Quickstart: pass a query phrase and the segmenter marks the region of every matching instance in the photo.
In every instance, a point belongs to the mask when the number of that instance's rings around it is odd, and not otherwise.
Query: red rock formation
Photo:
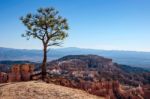
[[[144,85],[146,86],[142,86],[144,93],[144,99],[149,99],[150,95],[150,85]]]
[[[11,69],[11,71],[8,75],[8,79],[9,77],[8,81],[10,82],[21,81],[20,67],[20,65],[16,64],[17,65],[13,65]]]
[[[30,77],[32,73],[34,70],[34,66],[29,64],[23,64],[21,67],[20,74],[21,72],[21,80],[24,81],[29,81],[30,79]]]
[[[106,99],[145,99],[143,98],[144,96],[144,92],[142,87],[132,88],[126,89],[122,88],[122,85],[117,81],[102,81],[94,82],[86,81],[81,78],[73,79],[75,80],[70,80],[66,78],[63,78],[59,77],[57,78],[50,78],[50,82],[54,82],[53,83],[69,87],[81,89],[86,91],[90,93],[91,94],[92,94],[100,96],[106,97]]]
[[[1,72],[0,73],[0,83],[4,83],[7,82],[8,77],[7,73]]]
[[[30,77],[34,70],[34,65],[28,64],[18,65],[20,64],[16,64],[12,66],[10,71],[7,75],[5,72],[5,76],[3,72],[3,75],[1,72],[0,77],[0,83],[3,82],[8,82],[6,81],[10,82],[25,81],[29,81],[30,79]]]

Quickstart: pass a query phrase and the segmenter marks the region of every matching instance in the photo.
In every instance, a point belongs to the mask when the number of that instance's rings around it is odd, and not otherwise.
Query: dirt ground
[[[22,82],[10,83],[0,84],[0,99],[105,99],[100,97],[99,97],[89,94],[84,91],[79,90],[66,87],[52,84],[47,83],[40,81],[30,81],[28,82]]]

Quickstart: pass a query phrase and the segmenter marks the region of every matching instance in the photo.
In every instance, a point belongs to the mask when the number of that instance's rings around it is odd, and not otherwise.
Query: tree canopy
[[[27,39],[30,39],[30,37],[36,38],[40,39],[43,43],[43,44],[47,44],[47,46],[56,46],[54,45],[58,46],[60,45],[62,40],[68,36],[68,33],[67,35],[66,30],[68,30],[68,24],[66,19],[61,17],[61,16],[58,15],[58,11],[57,11],[53,8],[41,8],[36,11],[39,13],[35,14],[28,13],[25,17],[21,17],[21,20],[23,23],[27,28],[28,29],[25,34],[22,34],[23,37],[27,37]]]

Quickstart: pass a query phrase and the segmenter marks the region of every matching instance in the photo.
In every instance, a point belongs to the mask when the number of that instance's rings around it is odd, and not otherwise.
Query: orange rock
[[[28,73],[22,73],[21,76],[21,80],[24,81],[29,81],[30,79],[31,73],[27,72]]]
[[[28,64],[23,64],[21,67],[21,72],[20,70],[21,74],[21,78],[23,78],[21,80],[25,81],[29,81],[31,77],[30,77],[34,70],[34,65]]]
[[[11,71],[13,73],[20,73],[20,65],[18,64],[16,64],[12,66]]]
[[[30,64],[25,64],[21,65],[20,69],[21,68],[20,72],[23,74],[24,73],[29,73],[30,68],[29,65]]]
[[[13,65],[11,69],[11,73],[8,74],[8,80],[9,82],[24,81],[29,81],[30,79],[31,74],[34,70],[34,65],[28,64],[18,65],[20,64],[17,64]]]
[[[32,73],[34,72],[34,65],[32,64],[29,65],[30,69],[29,72]]]
[[[9,73],[8,76],[8,81],[10,82],[14,82],[21,81],[21,74],[19,73]]]
[[[5,83],[6,81],[7,83],[8,77],[7,73],[1,72],[0,73],[0,83]]]

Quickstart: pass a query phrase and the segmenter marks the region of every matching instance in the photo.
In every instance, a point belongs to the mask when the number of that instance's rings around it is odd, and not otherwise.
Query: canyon
[[[132,67],[124,65],[121,65],[113,62],[113,60],[111,59],[96,55],[70,55],[51,61],[47,63],[47,78],[46,82],[50,84],[51,83],[72,88],[80,89],[85,91],[91,94],[106,98],[107,99],[142,99],[140,98],[148,99],[148,98],[150,94],[150,72],[144,69],[140,68]],[[6,72],[1,72],[0,75],[0,79],[2,83],[7,82],[14,82],[27,81],[34,80],[30,77],[34,74],[39,71],[40,71],[40,67],[39,69],[40,64],[34,64],[30,63],[26,64],[24,63],[22,64],[15,64]],[[36,77],[35,76],[34,81],[39,79],[35,79]],[[16,75],[14,76],[11,75]]]

